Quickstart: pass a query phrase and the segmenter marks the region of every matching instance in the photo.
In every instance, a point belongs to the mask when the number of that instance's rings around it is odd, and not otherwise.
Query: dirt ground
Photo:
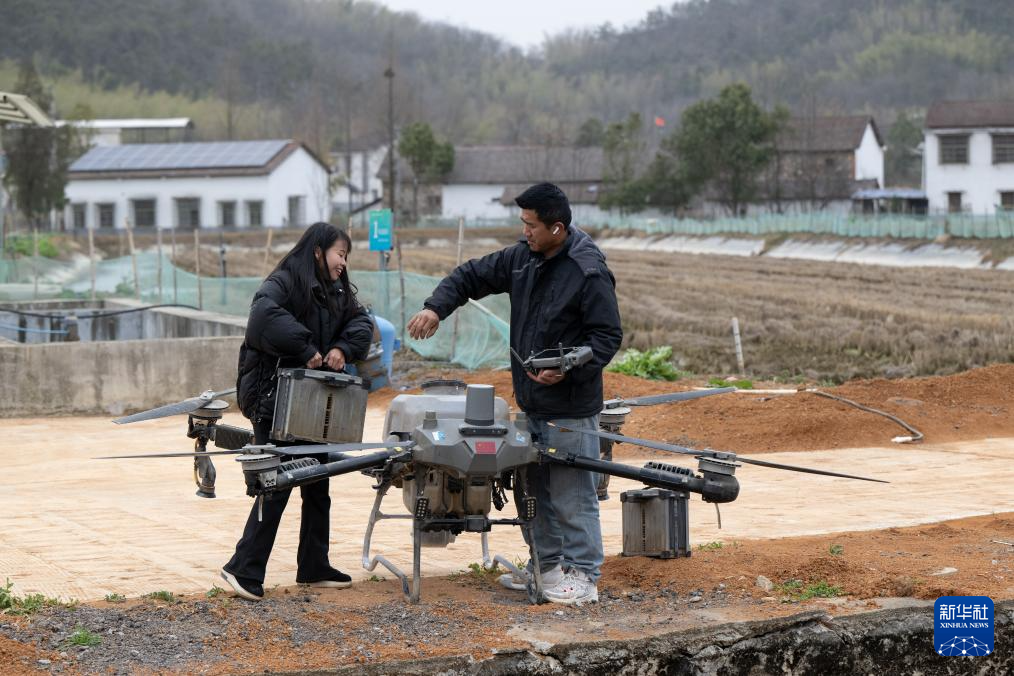
[[[689,445],[764,455],[766,459],[888,477],[890,486],[816,478],[745,467],[739,471],[744,487],[740,500],[725,508],[726,530],[718,531],[692,520],[693,555],[688,559],[627,558],[617,555],[615,522],[600,585],[601,603],[586,607],[528,606],[520,596],[499,588],[492,575],[473,570],[426,577],[420,606],[406,606],[393,576],[361,577],[351,590],[318,592],[282,583],[258,606],[217,592],[187,593],[170,600],[130,595],[123,603],[89,602],[70,608],[55,605],[28,616],[0,615],[0,660],[5,673],[137,671],[196,673],[309,670],[427,656],[471,654],[478,659],[493,650],[526,649],[534,643],[633,638],[680,629],[791,614],[807,608],[822,608],[835,615],[903,604],[929,604],[940,595],[987,595],[995,600],[1014,599],[1014,500],[1009,473],[1014,457],[1014,423],[1009,409],[1014,365],[996,365],[951,376],[903,380],[857,381],[825,391],[895,415],[926,434],[923,444],[891,445],[890,438],[907,432],[889,420],[803,391],[792,394],[735,393],[633,411],[623,433]],[[606,396],[635,396],[685,389],[701,382],[653,383],[607,373]],[[88,469],[89,491],[99,494],[122,481],[124,489],[145,471],[118,464],[111,470]],[[136,532],[142,522],[130,523],[95,561],[132,555],[132,547],[159,548]],[[81,524],[70,518],[19,529],[40,552],[53,537],[51,528]],[[69,487],[58,480],[34,493],[25,493],[19,510],[34,518],[46,494]],[[205,516],[201,527],[213,530],[212,542],[227,549],[238,528]],[[171,498],[150,495],[149,506],[197,520],[175,492]],[[114,439],[97,424],[78,437],[82,453]],[[492,382],[503,397],[510,394],[508,373],[465,374],[470,382]],[[153,426],[135,452],[153,450],[177,430]],[[92,647],[72,646],[71,634],[82,627],[96,633],[102,642]],[[632,463],[649,454],[622,444],[616,454]],[[714,521],[710,508],[694,501],[691,518]],[[371,394],[371,408],[383,408],[395,392]],[[12,420],[0,433],[12,441],[24,432]],[[41,467],[55,458],[48,449],[32,456]],[[222,469],[222,502],[228,506],[230,480]],[[38,421],[39,429],[72,423],[68,420]],[[810,533],[794,537],[763,537],[762,533]],[[186,557],[172,565],[181,568],[198,564]],[[806,589],[832,596],[803,599]],[[755,383],[756,388],[781,388],[785,385]],[[738,521],[755,524],[744,531]]]
[[[634,407],[623,428],[623,434],[699,448],[710,448],[748,454],[889,445],[892,438],[910,433],[893,421],[802,390],[789,394],[765,393],[786,388],[786,384],[758,382],[753,382],[755,393],[748,390],[662,406]],[[802,383],[798,388],[814,388],[893,415],[924,433],[926,444],[1014,436],[1014,364],[998,364],[953,375],[905,379],[855,380],[837,387],[819,387],[814,383]],[[707,385],[703,380],[681,380],[673,383],[645,380],[607,371],[604,389],[606,398],[626,398],[688,390]],[[432,371],[424,377],[454,377],[470,383],[489,383],[514,406],[510,373],[505,371],[465,373]],[[645,450],[624,445],[616,447],[618,455],[645,455]],[[371,402],[384,403],[397,393],[388,391],[374,393]]]

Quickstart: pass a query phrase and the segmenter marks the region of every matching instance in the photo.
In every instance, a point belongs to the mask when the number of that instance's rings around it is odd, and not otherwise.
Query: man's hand
[[[338,347],[330,349],[323,361],[334,371],[341,371],[344,367],[346,363],[346,358],[342,351]]]
[[[562,382],[565,376],[560,369],[542,369],[537,375],[533,375],[531,372],[525,371],[528,378],[537,383],[544,385],[554,385]]]
[[[435,312],[429,309],[424,309],[413,316],[408,323],[407,328],[410,336],[414,339],[426,339],[431,337],[435,333],[439,326],[440,322],[439,318]]]
[[[316,352],[312,358],[307,362],[306,367],[312,369],[316,369],[324,362],[319,352]]]

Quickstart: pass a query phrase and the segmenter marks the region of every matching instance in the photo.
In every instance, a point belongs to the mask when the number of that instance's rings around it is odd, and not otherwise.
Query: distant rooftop
[[[323,168],[328,169],[315,155],[299,143],[291,140],[248,141],[141,144],[93,147],[69,167],[70,177],[78,179],[90,178],[199,175],[258,175],[267,173],[298,148],[303,147]]]
[[[948,128],[1014,127],[1014,101],[995,101],[940,101],[932,104],[928,111],[926,119],[926,127],[931,129]]]
[[[601,147],[577,148],[573,147],[517,146],[455,146],[454,168],[444,181],[445,184],[531,184],[542,181],[548,181],[559,184],[597,182],[603,181],[604,171],[604,153]],[[403,181],[411,181],[413,173],[405,158],[400,158],[398,169]],[[387,156],[376,174],[383,179],[387,177],[388,157]]]
[[[878,144],[883,146],[884,142],[872,117],[867,115],[850,116],[799,117],[790,119],[776,140],[776,145],[779,150],[785,152],[820,152],[853,151],[860,146],[867,126],[872,125]]]
[[[59,126],[71,125],[77,127],[93,129],[154,129],[193,128],[193,123],[190,118],[184,117],[180,118],[140,118],[110,119],[66,120],[59,120],[55,123]]]
[[[48,127],[53,126],[53,122],[49,118],[29,97],[14,93],[0,92],[0,122],[11,122],[19,124],[34,125]]]

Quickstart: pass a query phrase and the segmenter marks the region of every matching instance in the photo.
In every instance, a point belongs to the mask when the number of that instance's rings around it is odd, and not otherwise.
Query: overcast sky
[[[516,45],[527,48],[540,46],[544,38],[570,28],[592,28],[608,22],[619,28],[638,23],[650,10],[660,6],[670,7],[673,0],[374,0],[396,11],[412,11],[426,19],[444,22],[493,34]]]

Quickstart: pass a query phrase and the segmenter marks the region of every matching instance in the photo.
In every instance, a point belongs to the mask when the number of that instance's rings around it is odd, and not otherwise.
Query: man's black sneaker
[[[254,580],[246,578],[238,578],[224,569],[221,569],[221,576],[232,588],[237,595],[245,599],[252,601],[259,601],[263,599],[264,593],[262,584]]]
[[[333,588],[346,588],[351,586],[352,582],[350,576],[336,569],[332,569],[330,574],[326,577],[322,579],[311,581],[297,579],[297,583],[308,585],[312,587]]]

